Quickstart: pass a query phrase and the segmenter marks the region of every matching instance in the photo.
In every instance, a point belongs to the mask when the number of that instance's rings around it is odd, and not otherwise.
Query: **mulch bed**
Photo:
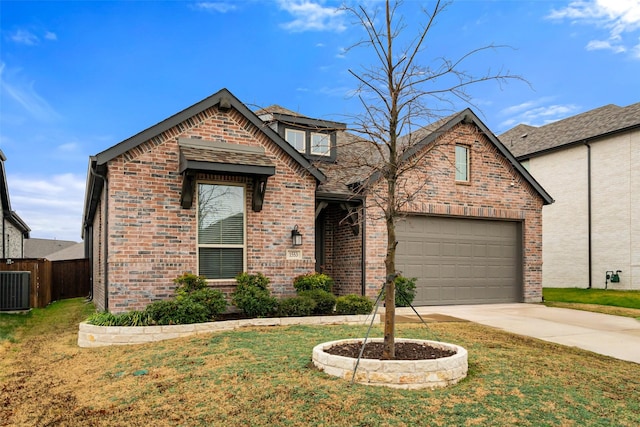
[[[395,342],[395,360],[414,360],[437,359],[455,355],[457,351],[434,347],[424,344],[409,342]],[[358,358],[362,347],[362,341],[355,343],[347,343],[335,345],[323,351],[329,354],[353,358]],[[382,359],[383,349],[383,343],[373,342],[368,342],[365,347],[362,358],[367,359]]]

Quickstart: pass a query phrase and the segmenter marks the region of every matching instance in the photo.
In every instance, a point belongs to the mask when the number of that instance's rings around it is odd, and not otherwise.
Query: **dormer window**
[[[286,129],[285,134],[285,140],[293,147],[298,151],[305,154],[305,143],[306,135],[305,131],[296,130],[292,129]]]
[[[316,133],[311,133],[311,154],[315,155],[319,155],[326,156],[330,155],[330,138],[328,134]]]

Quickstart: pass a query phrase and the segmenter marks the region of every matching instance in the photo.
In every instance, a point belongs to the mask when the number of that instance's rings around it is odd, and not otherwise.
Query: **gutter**
[[[585,141],[585,145],[587,148],[587,202],[588,228],[588,289],[592,289],[592,207],[591,164],[591,146],[588,141]]]
[[[362,214],[361,225],[360,230],[362,235],[361,237],[362,241],[361,272],[361,295],[366,296],[366,240],[366,198],[363,197],[362,202]]]

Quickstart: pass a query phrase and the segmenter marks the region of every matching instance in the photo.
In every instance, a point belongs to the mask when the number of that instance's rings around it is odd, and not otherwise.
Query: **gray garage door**
[[[521,267],[522,263],[520,229],[520,223],[515,222],[420,216],[413,216],[401,221],[397,227],[398,244],[396,258],[397,269],[405,276],[417,278],[415,305],[474,304],[516,302],[521,301]]]

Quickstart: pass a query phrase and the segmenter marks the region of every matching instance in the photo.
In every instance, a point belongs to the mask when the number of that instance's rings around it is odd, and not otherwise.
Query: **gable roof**
[[[514,156],[486,126],[470,108],[464,110],[439,120],[418,130],[410,135],[402,136],[398,141],[400,147],[409,147],[402,153],[401,162],[406,161],[430,144],[436,141],[436,139],[460,123],[471,123],[476,125],[487,138],[510,163],[514,168],[535,190],[542,198],[545,204],[551,204],[554,200],[523,166],[518,162]],[[370,173],[373,169],[379,167],[384,160],[380,156],[379,151],[372,148],[371,143],[363,139],[345,132],[341,139],[349,148],[345,151],[341,145],[337,161],[338,165],[334,167],[322,168],[329,178],[328,182],[322,184],[319,188],[328,191],[340,191],[345,192],[345,188],[349,188],[351,184],[358,184],[368,187],[381,178],[381,172]],[[359,161],[355,163],[361,165],[366,162],[366,167],[345,168],[344,163],[349,161],[344,156],[356,156]],[[346,176],[350,177],[350,181],[344,182],[342,190],[338,184]]]
[[[326,176],[309,162],[306,158],[288,143],[240,101],[228,90],[228,89],[224,88],[218,92],[125,140],[95,155],[90,157],[87,179],[83,220],[83,236],[85,227],[91,223],[104,185],[104,175],[107,163],[117,157],[137,147],[145,142],[158,136],[168,130],[214,106],[224,110],[234,108],[268,137],[314,177],[320,182],[326,180]]]
[[[320,128],[338,130],[342,130],[346,129],[346,124],[329,120],[308,117],[275,104],[255,112],[257,116],[266,123],[279,122],[312,128]]]
[[[314,176],[317,180],[321,181],[325,179],[324,175],[307,161],[302,155],[270,128],[254,113],[225,88],[218,92],[147,129],[125,140],[94,156],[97,165],[104,165],[109,161],[172,128],[190,118],[216,105],[223,109],[234,108],[250,122],[258,128]]]
[[[525,159],[563,148],[634,129],[640,128],[640,102],[626,107],[621,107],[611,104],[539,127],[521,124],[501,134],[499,138],[514,154],[519,159]]]
[[[17,228],[22,233],[25,238],[29,238],[30,229],[24,221],[19,216],[16,212],[11,210],[11,206],[4,163],[7,159],[1,149],[0,151],[0,201],[2,205],[3,218],[7,220]]]

